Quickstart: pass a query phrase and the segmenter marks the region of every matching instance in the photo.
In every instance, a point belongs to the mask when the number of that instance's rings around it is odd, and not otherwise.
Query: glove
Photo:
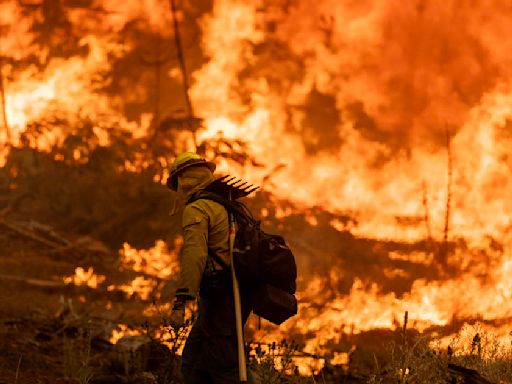
[[[170,324],[172,328],[176,330],[181,328],[184,327],[185,323],[185,301],[181,299],[177,298],[176,297],[171,313],[170,312],[169,324]]]

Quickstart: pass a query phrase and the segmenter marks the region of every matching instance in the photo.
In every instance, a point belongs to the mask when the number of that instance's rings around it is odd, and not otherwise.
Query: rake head
[[[260,187],[248,183],[234,176],[227,175],[222,177],[218,178],[210,184],[206,189],[210,191],[218,194],[226,198],[230,197],[234,200],[247,196],[258,189]]]

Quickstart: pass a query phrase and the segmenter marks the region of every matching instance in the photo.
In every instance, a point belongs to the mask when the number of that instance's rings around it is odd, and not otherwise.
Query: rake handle
[[[234,243],[236,231],[234,218],[232,212],[229,212],[229,246],[233,291],[235,310],[236,330],[237,336],[238,352],[239,374],[240,383],[247,383],[247,369],[245,356],[243,331],[241,307],[241,300],[238,280],[236,276],[233,258]],[[231,201],[231,190],[229,193],[229,198]]]

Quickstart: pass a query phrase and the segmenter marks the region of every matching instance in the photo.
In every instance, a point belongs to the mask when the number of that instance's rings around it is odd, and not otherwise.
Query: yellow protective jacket
[[[203,199],[195,201],[185,206],[182,218],[183,237],[184,241],[181,258],[181,271],[176,296],[181,296],[186,299],[193,299],[197,297],[201,280],[209,257],[207,252],[213,252],[223,260],[226,265],[230,265],[229,252],[229,229],[228,216],[225,208],[220,204],[210,200]],[[213,179],[211,172],[205,167],[192,167],[184,170],[179,176],[178,192],[182,192],[187,198],[197,191],[205,188]],[[218,263],[212,260],[215,269],[222,269]]]

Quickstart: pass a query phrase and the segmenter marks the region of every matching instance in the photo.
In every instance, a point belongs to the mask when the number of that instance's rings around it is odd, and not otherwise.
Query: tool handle
[[[241,302],[239,286],[235,271],[233,256],[234,244],[236,231],[235,230],[235,223],[233,215],[230,211],[229,214],[229,247],[233,288],[235,310],[238,351],[239,373],[240,383],[247,383],[247,369],[245,356],[244,341],[241,307]]]

